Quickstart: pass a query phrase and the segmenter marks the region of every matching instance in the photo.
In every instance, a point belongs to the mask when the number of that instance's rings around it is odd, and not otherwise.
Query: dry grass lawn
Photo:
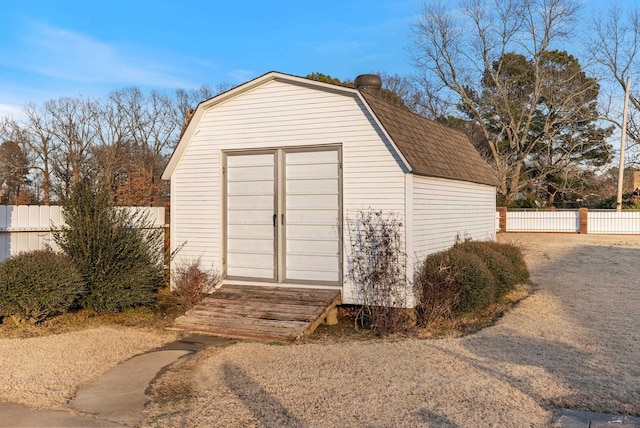
[[[494,325],[466,337],[435,340],[402,339],[396,340],[282,346],[242,343],[222,349],[210,349],[189,360],[180,362],[157,382],[154,388],[154,400],[148,409],[148,424],[155,426],[395,426],[467,427],[490,426],[508,427],[553,426],[554,408],[567,407],[587,410],[640,415],[640,284],[637,268],[640,257],[640,236],[612,236],[545,234],[509,234],[500,238],[520,243],[525,249],[536,291]]]
[[[492,326],[465,337],[434,340],[409,339],[341,341],[282,346],[248,343],[206,350],[192,358],[180,360],[154,384],[152,402],[147,410],[147,426],[321,426],[542,427],[554,425],[554,409],[564,407],[640,416],[640,282],[637,269],[640,258],[640,236],[590,236],[554,234],[508,234],[499,238],[523,245],[532,274],[534,293]],[[0,400],[53,409],[64,408],[76,389],[125,359],[174,339],[175,335],[154,329],[114,325],[98,327],[92,326],[78,332],[59,327],[62,333],[39,337],[7,337],[0,339]]]
[[[138,354],[162,345],[174,339],[175,334],[144,330],[137,328],[113,327],[101,327],[77,331],[41,337],[0,339],[0,400],[24,404],[37,408],[64,409],[78,387],[95,379],[101,374],[117,364]]]

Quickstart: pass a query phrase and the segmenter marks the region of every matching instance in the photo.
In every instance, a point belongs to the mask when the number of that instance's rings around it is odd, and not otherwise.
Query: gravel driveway
[[[184,361],[163,376],[155,385],[155,401],[148,407],[148,424],[156,426],[351,426],[512,427],[553,425],[553,409],[565,407],[596,411],[640,415],[640,236],[613,236],[550,234],[506,234],[499,239],[520,243],[525,249],[536,291],[493,326],[465,338],[434,340],[415,339],[283,346],[242,343],[222,349],[209,349],[190,361]]]

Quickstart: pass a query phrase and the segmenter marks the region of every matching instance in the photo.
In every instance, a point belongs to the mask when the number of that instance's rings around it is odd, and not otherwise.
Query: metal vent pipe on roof
[[[372,74],[363,74],[355,77],[354,84],[355,88],[359,90],[376,96],[380,96],[382,85],[382,81],[379,75]]]

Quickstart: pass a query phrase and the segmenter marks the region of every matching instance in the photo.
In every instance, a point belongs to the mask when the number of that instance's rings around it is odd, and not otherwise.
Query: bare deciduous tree
[[[611,84],[610,107],[604,113],[605,118],[621,129],[622,115],[622,102],[625,91],[627,77],[632,77],[632,88],[638,88],[640,84],[640,11],[637,7],[631,10],[623,12],[619,7],[612,7],[606,14],[594,16],[590,32],[591,36],[588,43],[588,50],[591,54],[593,60],[602,68],[602,80]],[[631,89],[629,100],[629,112],[627,130],[628,146],[633,157],[632,162],[640,166],[640,91]]]
[[[112,186],[124,179],[132,165],[131,153],[131,138],[129,129],[126,125],[124,111],[119,107],[118,98],[120,93],[117,91],[110,94],[107,99],[98,101],[96,105],[97,110],[96,131],[96,143],[91,150],[91,156],[93,168],[100,172],[101,177],[108,183],[112,183]]]
[[[59,179],[58,194],[63,197],[67,196],[70,188],[84,176],[89,166],[91,148],[95,145],[97,132],[96,128],[97,114],[96,100],[81,97],[75,98],[67,97],[48,101],[44,104],[44,108],[53,120],[53,133],[58,143],[59,148],[54,159],[54,172]]]
[[[29,163],[29,169],[37,171],[35,179],[39,186],[38,191],[34,192],[36,200],[40,200],[40,189],[43,194],[42,203],[49,205],[52,199],[53,167],[53,161],[58,149],[58,143],[55,137],[53,117],[45,108],[38,107],[34,104],[27,104],[23,110],[23,114],[20,119],[4,118],[2,126],[6,137],[20,143],[25,149]]]
[[[570,132],[576,121],[587,127],[598,118],[590,96],[598,91],[597,81],[586,77],[574,58],[553,49],[567,37],[576,17],[578,4],[572,0],[467,0],[455,9],[438,2],[427,2],[414,28],[413,61],[422,81],[429,82],[429,91],[436,90],[440,97],[457,106],[472,123],[471,128],[481,131],[484,147],[480,148],[494,165],[499,179],[498,192],[508,205],[520,194],[536,186],[534,180],[554,176],[560,170],[574,164],[576,155],[583,150],[585,140]],[[601,140],[600,151],[608,150]]]
[[[5,140],[0,146],[0,185],[2,190],[0,199],[3,204],[17,204],[20,199],[21,194],[26,191],[28,183],[29,164],[26,152],[23,146],[18,142],[10,140]]]
[[[108,183],[117,202],[133,205],[153,205],[167,190],[160,176],[168,158],[178,141],[185,122],[187,111],[196,107],[198,103],[229,88],[229,84],[220,84],[214,90],[206,85],[191,91],[177,90],[174,97],[155,91],[144,93],[138,88],[126,88],[112,92],[105,98],[66,97],[48,101],[39,106],[27,104],[18,118],[0,117],[0,143],[7,141],[17,144],[25,155],[29,173],[29,181],[35,183],[34,200],[40,203],[49,204],[65,198],[73,184],[88,173]],[[4,175],[12,171],[16,174],[18,170],[3,168]]]
[[[175,120],[181,124],[181,128],[180,137],[183,134],[196,108],[199,103],[227,90],[231,88],[230,84],[223,83],[213,88],[207,85],[203,85],[196,89],[187,91],[179,88],[176,92],[174,108]]]
[[[98,111],[96,125],[96,138],[99,143],[92,150],[93,162],[103,179],[110,183],[118,202],[131,205],[143,205],[154,204],[161,195],[166,192],[160,176],[168,155],[173,148],[178,139],[179,122],[176,116],[173,99],[156,91],[145,94],[138,88],[133,87],[114,91],[103,101],[98,103]]]
[[[412,112],[434,120],[438,120],[445,116],[449,106],[433,92],[428,85],[423,85],[420,89],[410,78],[396,74],[389,74],[385,72],[378,72],[382,82],[381,98],[382,98],[392,103],[405,108]]]

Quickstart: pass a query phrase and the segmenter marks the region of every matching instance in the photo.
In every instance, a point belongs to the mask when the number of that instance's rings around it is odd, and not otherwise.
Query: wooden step
[[[170,329],[188,332],[228,337],[268,341],[273,340],[290,342],[313,332],[333,307],[340,303],[340,294],[339,290],[239,285],[224,285],[176,320]]]

